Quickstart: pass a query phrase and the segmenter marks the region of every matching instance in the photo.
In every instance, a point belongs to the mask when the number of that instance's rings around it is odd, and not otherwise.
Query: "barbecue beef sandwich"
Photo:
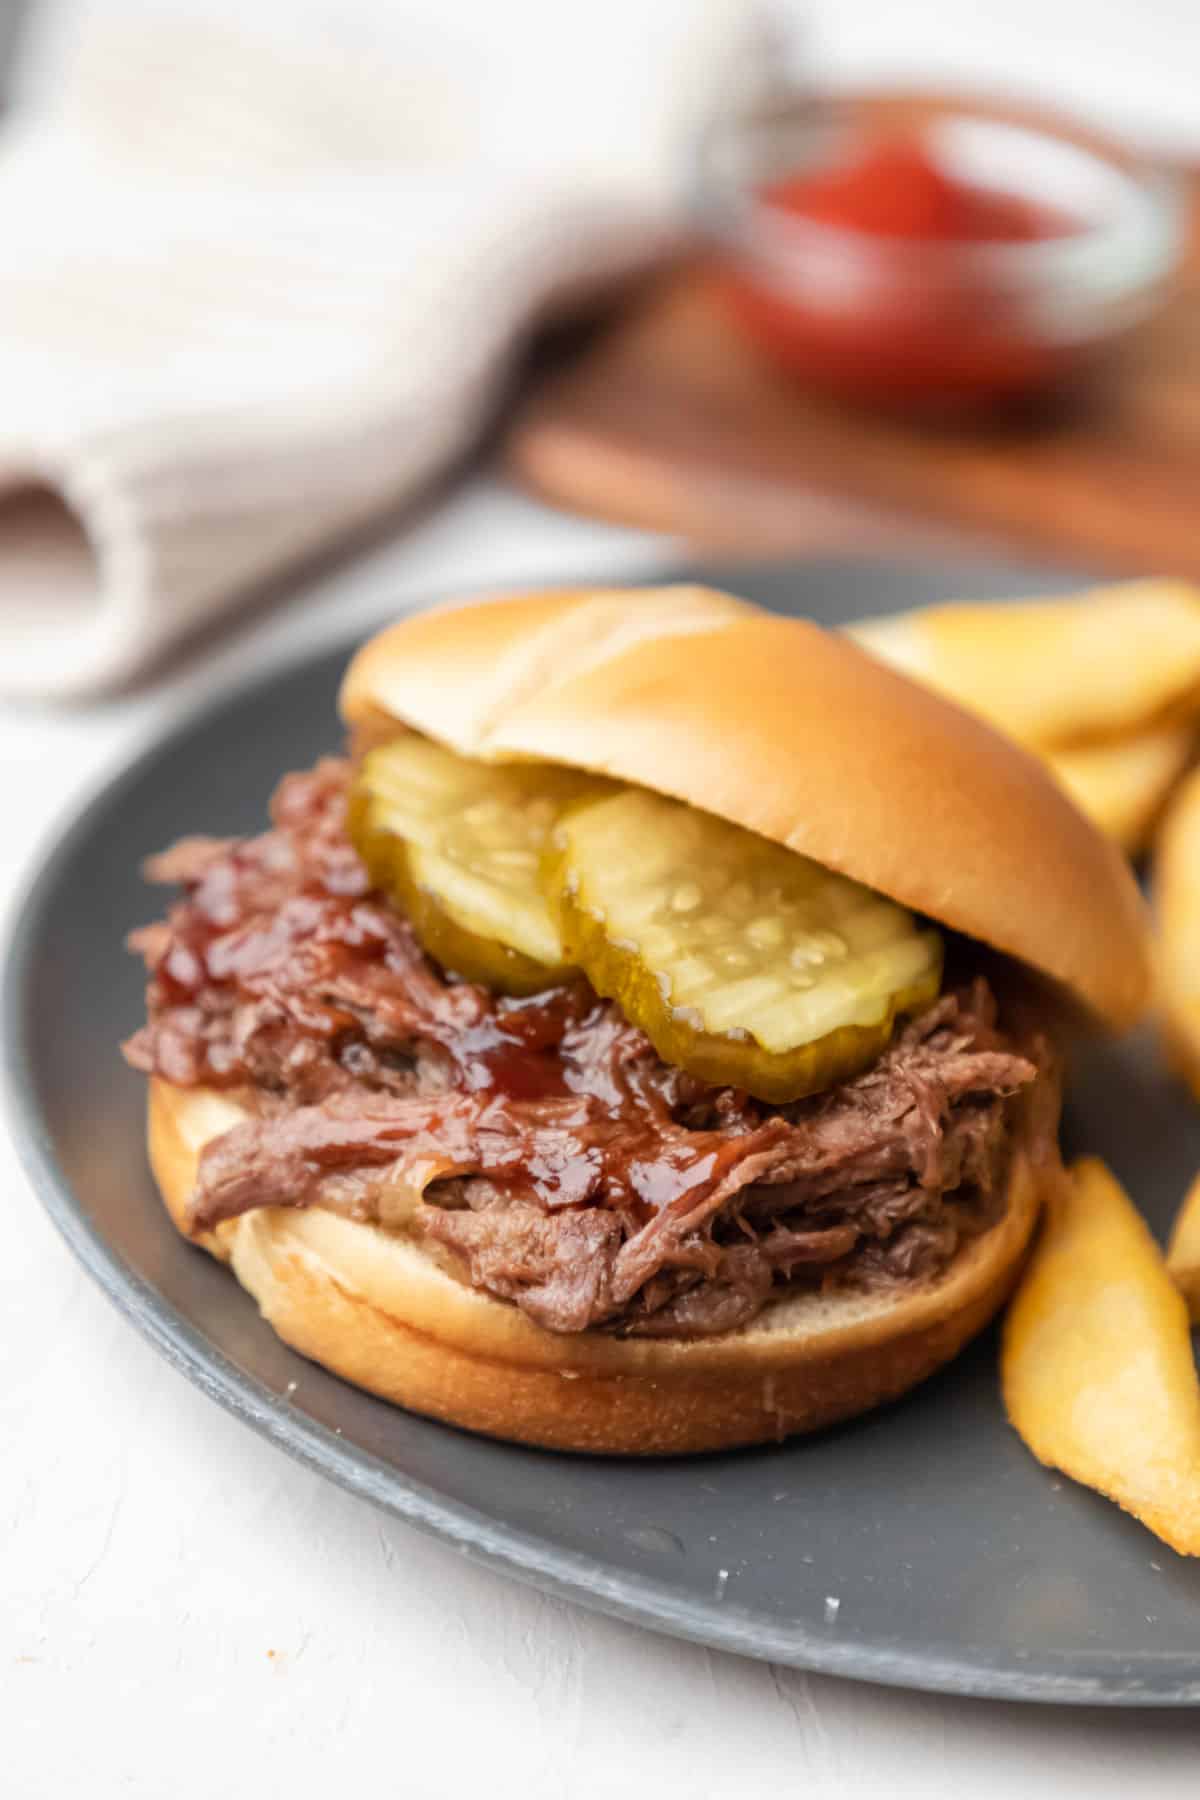
[[[189,1239],[227,1261],[283,1339],[345,1378],[416,1411],[503,1438],[582,1451],[702,1451],[804,1432],[896,1397],[953,1356],[992,1316],[1014,1282],[1057,1158],[1060,1017],[1121,1029],[1143,1008],[1149,974],[1143,910],[1129,870],[1029,755],[839,637],[700,588],[538,594],[426,613],[383,631],[353,659],[341,694],[348,753],[282,779],[265,833],[237,842],[188,836],[148,865],[183,896],[132,940],[148,965],[147,1021],[125,1048],[149,1082],[149,1155],[171,1217]]]

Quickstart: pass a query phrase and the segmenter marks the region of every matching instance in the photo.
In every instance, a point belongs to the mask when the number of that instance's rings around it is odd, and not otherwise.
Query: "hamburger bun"
[[[615,593],[557,591],[437,610],[406,619],[375,637],[353,658],[342,689],[341,708],[350,727],[409,726],[466,755],[488,760],[542,759],[612,776],[686,801],[795,850],[1039,971],[1110,1028],[1122,1029],[1139,1017],[1149,994],[1150,968],[1145,908],[1126,860],[1086,821],[1037,759],[967,712],[873,659],[848,638],[804,621],[778,618],[710,589],[679,587]]]
[[[280,1337],[298,1351],[355,1384],[407,1408],[484,1434],[555,1449],[628,1454],[681,1454],[748,1445],[817,1429],[896,1398],[950,1360],[995,1314],[1015,1282],[1040,1206],[1046,1170],[1034,1161],[1018,1129],[1004,1214],[993,1227],[967,1243],[936,1282],[874,1293],[798,1294],[771,1303],[746,1329],[705,1340],[621,1339],[592,1331],[565,1337],[541,1330],[516,1307],[475,1289],[418,1239],[315,1209],[262,1208],[225,1222],[196,1239],[230,1266]],[[247,1116],[231,1099],[212,1091],[179,1088],[155,1078],[149,1094],[149,1150],[153,1171],[173,1220],[188,1235],[187,1207],[203,1145]],[[1033,1110],[1027,1095],[1022,1124]]]

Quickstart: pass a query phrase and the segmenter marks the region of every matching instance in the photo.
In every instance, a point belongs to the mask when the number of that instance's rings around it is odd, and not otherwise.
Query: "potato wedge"
[[[1027,746],[1049,749],[1120,738],[1187,715],[1200,699],[1200,590],[1182,582],[1162,579],[1124,583],[1062,598],[1005,604],[947,604],[851,626],[854,637],[874,654],[981,715]]]
[[[1182,783],[1171,803],[1157,838],[1153,878],[1153,903],[1159,931],[1159,1005],[1170,1059],[1200,1099],[1200,768]]]
[[[1200,1176],[1196,1176],[1175,1218],[1167,1254],[1167,1269],[1176,1286],[1183,1295],[1192,1324],[1200,1324]]]
[[[1122,740],[1043,753],[1046,762],[1079,809],[1131,856],[1144,849],[1168,796],[1186,768],[1196,740],[1192,724],[1168,724]]]
[[[1086,1157],[1053,1185],[1040,1238],[1006,1319],[1002,1353],[1002,1388],[1010,1421],[1037,1459],[1116,1501],[1181,1554],[1200,1554],[1200,1393],[1185,1307],[1148,1228],[1103,1162]]]

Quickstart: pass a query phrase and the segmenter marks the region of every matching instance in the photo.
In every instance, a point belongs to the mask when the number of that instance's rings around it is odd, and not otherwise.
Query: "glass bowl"
[[[916,112],[894,104],[815,104],[799,96],[762,112],[723,120],[708,133],[699,149],[697,193],[700,228],[714,251],[725,300],[742,329],[778,364],[810,385],[844,398],[904,410],[977,408],[1028,400],[1070,384],[1157,306],[1184,251],[1187,216],[1182,184],[1170,174],[1074,128],[1030,124],[987,107],[942,103]],[[974,189],[1004,195],[1063,223],[1062,234],[1015,242],[891,237],[785,210],[765,192],[775,183],[836,171],[890,131],[897,116],[939,170]]]

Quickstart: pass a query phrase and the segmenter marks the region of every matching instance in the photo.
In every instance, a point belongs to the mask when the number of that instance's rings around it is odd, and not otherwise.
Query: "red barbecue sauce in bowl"
[[[893,405],[970,403],[1025,397],[1059,384],[1078,366],[1087,342],[1066,328],[1050,329],[1045,282],[1038,280],[1037,247],[1068,239],[1086,229],[1083,221],[1028,195],[975,185],[939,164],[915,135],[863,142],[846,161],[764,182],[753,189],[753,234],[746,254],[726,263],[721,279],[729,304],[742,327],[775,361],[817,386],[854,399]]]

